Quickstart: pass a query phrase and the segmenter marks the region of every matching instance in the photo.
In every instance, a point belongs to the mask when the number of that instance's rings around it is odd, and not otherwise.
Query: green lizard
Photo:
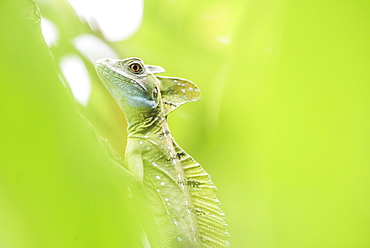
[[[196,85],[185,79],[158,76],[153,74],[164,72],[164,69],[158,66],[145,65],[141,59],[135,58],[129,58],[124,60],[108,59],[101,59],[96,62],[96,69],[99,77],[125,114],[128,125],[128,138],[124,169],[131,180],[133,197],[139,209],[144,228],[151,246],[160,248],[173,247],[228,247],[226,225],[220,204],[215,195],[216,189],[209,176],[197,162],[176,144],[169,131],[167,123],[167,115],[183,103],[200,100],[200,91]]]

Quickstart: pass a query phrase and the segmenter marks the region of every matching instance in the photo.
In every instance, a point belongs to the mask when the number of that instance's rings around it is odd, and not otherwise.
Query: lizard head
[[[197,86],[191,82],[185,79],[159,76],[153,74],[165,72],[162,67],[150,65],[145,65],[141,59],[137,58],[128,58],[123,60],[113,59],[101,59],[96,62],[96,70],[100,79],[125,113],[127,109],[134,109],[140,112],[149,112],[158,107],[158,105],[163,105],[163,113],[166,115],[184,103],[199,100],[200,96],[200,92]]]
[[[121,107],[131,107],[140,110],[152,109],[158,106],[159,100],[159,92],[158,83],[154,80],[148,80],[148,77],[154,73],[159,73],[164,71],[161,67],[155,66],[146,66],[140,58],[128,58],[123,60],[113,59],[101,59],[96,62],[96,69],[99,77],[105,86]],[[154,77],[150,79],[156,79]]]

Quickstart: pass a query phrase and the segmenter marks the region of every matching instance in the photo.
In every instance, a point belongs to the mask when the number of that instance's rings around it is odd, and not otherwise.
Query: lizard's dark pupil
[[[135,63],[136,64],[132,64],[130,67],[130,69],[134,72],[138,72],[141,68],[141,66],[139,64]]]

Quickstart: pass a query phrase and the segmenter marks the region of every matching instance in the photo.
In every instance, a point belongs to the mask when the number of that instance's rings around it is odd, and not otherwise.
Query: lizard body
[[[162,67],[146,65],[139,58],[129,58],[124,60],[102,59],[97,61],[96,68],[99,77],[125,114],[128,124],[128,140],[127,144],[124,170],[133,178],[133,197],[140,211],[141,218],[151,247],[228,247],[226,225],[220,204],[215,195],[216,189],[209,176],[197,162],[176,144],[170,133],[167,123],[167,115],[183,103],[200,100],[200,92],[197,86],[188,80],[177,78],[161,77],[154,74],[164,72]]]

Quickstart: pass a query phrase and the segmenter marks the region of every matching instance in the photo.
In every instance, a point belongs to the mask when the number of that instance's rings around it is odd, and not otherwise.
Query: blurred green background
[[[142,24],[134,35],[122,41],[107,42],[103,34],[80,18],[66,1],[37,1],[42,15],[50,20],[59,30],[59,40],[49,48],[43,40],[37,8],[32,0],[3,0],[0,4],[0,226],[0,247],[141,247],[140,229],[125,186],[118,169],[110,163],[98,146],[95,138],[81,120],[78,111],[89,119],[101,135],[107,138],[117,152],[124,156],[126,129],[124,117],[109,94],[98,80],[88,56],[73,41],[83,33],[96,37],[120,57],[140,56],[147,64],[160,65],[166,69],[165,75],[186,78],[197,84],[203,93],[200,102],[185,105],[170,115],[170,128],[177,142],[202,165],[212,177],[229,224],[231,247],[265,248],[310,247],[370,247],[369,153],[370,101],[370,1],[264,0],[206,0],[202,1],[168,0],[145,1]],[[87,100],[83,103],[74,100],[75,96],[60,65],[66,55],[77,56],[83,63],[88,74],[90,88]]]

